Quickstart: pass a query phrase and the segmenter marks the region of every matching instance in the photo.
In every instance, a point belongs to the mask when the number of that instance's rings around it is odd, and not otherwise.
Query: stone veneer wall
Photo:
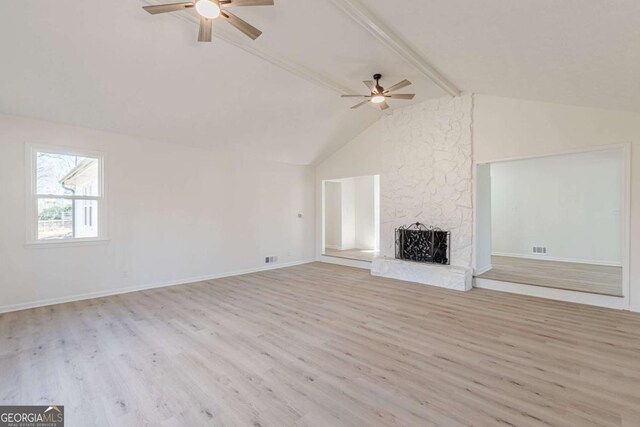
[[[381,255],[394,258],[394,231],[398,226],[419,222],[451,231],[451,264],[466,267],[471,267],[473,221],[472,198],[472,115],[473,99],[471,94],[455,98],[446,97],[428,101],[408,107],[395,110],[391,115],[383,117],[380,129],[382,164],[381,187]]]

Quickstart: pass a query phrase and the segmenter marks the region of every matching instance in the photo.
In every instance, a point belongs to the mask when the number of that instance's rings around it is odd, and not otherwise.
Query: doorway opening
[[[379,230],[380,216],[379,175],[365,176],[327,180],[323,181],[323,242],[322,255],[364,261],[371,261],[379,254],[380,240]]]
[[[577,153],[481,164],[477,166],[476,223],[476,278],[617,297],[624,297],[624,275],[625,256],[626,152],[622,147]]]

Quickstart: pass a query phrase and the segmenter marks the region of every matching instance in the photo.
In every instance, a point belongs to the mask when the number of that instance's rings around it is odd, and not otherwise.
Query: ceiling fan
[[[371,91],[370,95],[342,95],[343,98],[353,97],[360,98],[366,98],[366,99],[350,108],[355,109],[369,102],[380,106],[381,111],[390,108],[386,101],[388,99],[413,99],[416,94],[392,94],[390,93],[412,84],[406,79],[396,84],[385,90],[379,83],[379,79],[382,77],[380,73],[373,76],[375,83],[370,80],[363,81],[366,86]]]
[[[198,41],[203,42],[210,42],[212,38],[212,20],[221,17],[249,37],[254,40],[260,36],[262,32],[227,10],[229,8],[243,6],[269,6],[274,5],[274,0],[193,0],[195,1],[158,5],[145,6],[142,8],[151,14],[155,14],[178,11],[188,9],[195,9],[200,18],[200,24],[198,37]]]

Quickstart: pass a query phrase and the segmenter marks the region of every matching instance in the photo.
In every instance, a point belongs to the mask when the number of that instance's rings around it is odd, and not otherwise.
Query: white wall
[[[374,195],[374,216],[373,220],[374,228],[374,249],[379,252],[380,249],[380,229],[379,225],[381,221],[381,212],[380,189],[380,175],[373,175]]]
[[[631,178],[630,189],[631,193],[630,260],[630,301],[632,309],[640,311],[640,114],[628,112],[613,111],[479,95],[474,97],[474,134],[473,138],[474,160],[478,162],[489,162],[503,159],[554,154],[571,150],[586,149],[610,144],[631,143]]]
[[[339,182],[326,181],[324,184],[325,210],[325,247],[333,249],[340,249],[342,246],[342,198],[341,183]]]
[[[264,256],[277,255],[281,264],[311,259],[314,254],[314,169],[308,166],[297,166],[265,161],[235,153],[192,148],[40,121],[0,115],[0,273],[0,310],[41,301],[69,298],[80,295],[107,293],[150,285],[183,281],[264,267]],[[100,150],[106,153],[109,243],[100,245],[34,249],[25,247],[25,141]]]
[[[451,264],[471,267],[473,217],[471,191],[471,123],[472,99],[469,94],[457,98],[443,97],[395,110],[389,115],[383,115],[380,120],[316,167],[316,187],[320,188],[322,181],[328,179],[380,174],[380,200],[381,210],[380,249],[382,255],[394,257],[394,228],[418,221],[452,231]],[[321,227],[318,223],[316,232],[320,237]],[[322,253],[322,248],[317,247],[317,254]],[[317,210],[322,209],[319,198]]]
[[[490,166],[491,173],[492,243],[494,254],[609,265],[621,265],[623,191],[624,187],[624,150],[617,149],[494,163]],[[533,255],[532,246],[543,246],[547,248],[546,255]]]
[[[341,249],[346,250],[355,248],[356,240],[356,233],[355,235],[356,225],[355,198],[355,188],[354,181],[351,179],[340,180],[342,191],[342,224],[342,242]]]
[[[476,214],[475,242],[476,250],[475,274],[478,275],[489,270],[492,266],[491,256],[492,250],[492,197],[491,164],[479,165],[476,171],[476,185],[477,190],[475,210]]]
[[[376,208],[375,201],[375,176],[353,177],[354,187],[355,223],[355,247],[362,249],[376,249],[376,233],[375,212]]]
[[[382,145],[381,132],[383,125],[382,120],[378,120],[373,124],[352,140],[347,142],[338,150],[316,166],[316,181],[319,186],[323,180],[372,175],[380,174],[382,170]]]

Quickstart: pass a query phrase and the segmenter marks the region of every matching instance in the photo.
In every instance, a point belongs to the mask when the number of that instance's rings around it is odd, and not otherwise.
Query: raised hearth
[[[472,289],[472,269],[458,266],[414,262],[392,258],[384,257],[375,257],[372,263],[371,274],[375,276],[385,277],[424,284],[462,291],[466,291]]]

